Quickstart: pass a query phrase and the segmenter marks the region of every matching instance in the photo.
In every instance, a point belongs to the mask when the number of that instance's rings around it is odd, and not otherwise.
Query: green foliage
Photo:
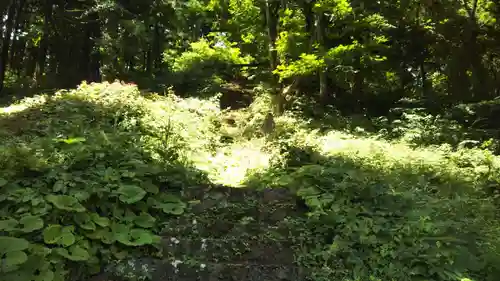
[[[77,90],[61,92],[52,97],[39,96],[4,109],[0,121],[2,130],[0,196],[0,252],[6,280],[58,280],[83,272],[90,274],[103,268],[131,280],[146,280],[153,269],[135,265],[161,254],[158,247],[160,230],[168,218],[185,213],[187,205],[178,198],[178,190],[208,181],[259,188],[288,187],[304,199],[309,208],[308,218],[292,219],[296,231],[301,233],[304,249],[297,251],[297,263],[315,269],[312,277],[316,280],[459,280],[467,277],[476,280],[494,280],[498,273],[500,227],[496,221],[500,160],[485,148],[495,144],[491,141],[484,143],[482,148],[459,147],[455,150],[448,145],[420,148],[410,146],[451,141],[455,126],[440,136],[436,132],[449,124],[436,117],[430,117],[418,112],[402,114],[398,122],[380,121],[377,127],[389,129],[379,133],[393,142],[373,137],[368,133],[355,135],[329,130],[322,133],[309,127],[315,125],[290,113],[275,118],[276,126],[274,135],[260,138],[256,132],[269,108],[269,96],[263,94],[248,108],[230,112],[220,111],[214,100],[180,99],[175,96],[140,95],[134,85],[106,84],[80,85]],[[349,130],[369,119],[360,117],[335,121]],[[220,134],[231,135],[232,143],[221,143]],[[235,125],[225,126],[224,118],[232,118]],[[188,163],[206,171],[208,175],[201,174]]]
[[[323,60],[319,59],[317,55],[313,54],[307,54],[303,53],[305,54],[301,54],[299,59],[290,63],[289,65],[279,65],[275,71],[275,73],[279,75],[280,79],[292,78],[293,77],[310,75],[325,67],[325,64]]]
[[[421,186],[395,186],[376,172],[364,171],[340,159],[321,166],[315,165],[304,166],[290,176],[298,189],[298,194],[303,197],[312,210],[309,228],[314,229],[314,239],[324,241],[326,245],[319,245],[309,258],[329,262],[342,259],[342,262],[322,273],[326,277],[347,280],[372,276],[380,280],[417,280],[421,279],[444,280],[456,280],[464,277],[471,272],[481,273],[484,268],[484,259],[478,255],[486,237],[477,237],[476,232],[486,233],[490,230],[482,222],[487,213],[490,220],[494,217],[492,208],[478,216],[471,207],[482,209],[487,208],[481,200],[470,198],[437,198],[419,190]],[[467,204],[469,209],[463,210],[462,204]],[[450,218],[450,210],[455,213]],[[456,229],[461,229],[457,234]]]
[[[402,143],[390,143],[373,138],[359,137],[334,131],[323,134],[305,129],[298,129],[270,145],[273,153],[269,168],[251,175],[246,184],[258,188],[289,187],[304,199],[309,208],[308,218],[297,222],[296,227],[305,243],[304,247],[308,251],[298,251],[298,263],[304,266],[318,268],[312,275],[315,280],[460,280],[467,278],[475,280],[495,280],[498,273],[498,233],[496,196],[491,196],[490,189],[500,170],[500,160],[488,150],[460,148],[455,153],[447,146],[413,149]]]
[[[469,276],[481,280],[497,280],[499,275],[498,209],[500,171],[498,154],[498,88],[500,77],[499,4],[491,0],[467,1],[351,1],[347,0],[283,1],[225,0],[152,1],[71,0],[59,1],[7,1],[1,6],[3,39],[2,99],[17,93],[26,95],[36,88],[71,88],[83,81],[131,80],[145,88],[168,89],[172,86],[178,94],[204,95],[219,92],[221,84],[230,81],[264,92],[275,83],[273,73],[283,81],[298,81],[285,98],[294,112],[276,118],[276,131],[265,138],[258,131],[270,105],[268,97],[259,97],[250,108],[229,113],[218,110],[215,97],[205,102],[197,98],[180,100],[174,95],[143,97],[133,85],[81,83],[79,89],[31,98],[1,110],[0,124],[0,280],[70,280],[74,272],[94,272],[103,263],[117,259],[117,270],[130,274],[122,265],[124,258],[155,255],[160,226],[166,218],[184,213],[187,207],[175,194],[185,186],[210,180],[233,185],[249,185],[290,187],[303,196],[311,209],[310,217],[297,226],[310,241],[300,263],[317,268],[316,280],[455,280]],[[400,98],[426,100],[422,110],[394,109]],[[269,66],[274,49],[278,52],[278,69]],[[233,67],[255,61],[257,68]],[[303,120],[304,113],[316,120]],[[449,110],[443,104],[458,105]],[[323,96],[317,98],[320,84]]]
[[[197,42],[191,43],[191,51],[185,52],[175,59],[172,67],[174,72],[183,72],[196,69],[202,65],[212,66],[218,63],[223,64],[233,63],[238,64],[249,63],[251,59],[250,57],[242,57],[239,49],[231,46],[230,42],[218,41],[214,47],[206,40],[203,39]],[[230,46],[225,46],[228,42]]]
[[[335,17],[339,17],[340,18],[348,16],[352,11],[351,3],[348,2],[350,1],[344,0],[322,0],[317,2],[314,7],[319,10],[328,12],[332,13]]]
[[[161,123],[148,123],[154,116],[144,110],[149,101],[140,96],[136,87],[116,84],[81,85],[77,90],[59,93],[52,97],[39,97],[29,102],[25,101],[23,111],[11,113],[0,120],[4,126],[12,122],[24,121],[24,134],[19,137],[11,137],[0,146],[2,157],[0,164],[2,173],[0,195],[0,254],[2,259],[1,280],[65,280],[70,272],[76,270],[86,275],[98,272],[104,264],[130,257],[161,255],[159,246],[161,223],[169,217],[182,214],[187,206],[176,195],[182,185],[204,181],[205,177],[186,165],[178,155],[182,145],[171,141],[165,144],[165,139],[176,134],[165,124],[162,136]],[[31,135],[35,127],[41,136]]]
[[[435,116],[430,114],[426,114],[422,109],[416,109],[414,110],[406,110],[399,112],[400,118],[393,120],[383,133],[389,133],[385,135],[391,139],[398,139],[416,145],[436,145],[446,143],[456,145],[467,137],[464,128],[454,121],[446,119],[440,116]],[[393,110],[396,115],[398,110]]]
[[[204,39],[190,44],[191,50],[182,53],[173,60],[171,67],[176,80],[174,88],[181,92],[192,92],[200,91],[209,93],[213,93],[214,89],[225,81],[231,79],[231,76],[236,75],[240,70],[239,66],[233,69],[233,64],[249,64],[253,59],[249,56],[243,56],[238,48],[221,36],[214,36],[213,43]],[[169,59],[168,55],[164,58]]]

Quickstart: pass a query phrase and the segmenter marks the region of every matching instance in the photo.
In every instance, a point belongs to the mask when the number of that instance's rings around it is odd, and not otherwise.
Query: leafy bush
[[[314,280],[467,280],[496,280],[499,272],[499,247],[496,198],[485,192],[492,185],[500,170],[500,159],[487,150],[462,148],[455,151],[448,145],[415,149],[404,142],[395,143],[333,131],[324,134],[306,129],[297,129],[295,133],[271,145],[277,146],[271,159],[271,167],[264,171],[257,171],[248,178],[247,185],[258,188],[285,187],[292,189],[304,199],[309,208],[308,218],[296,222],[296,231],[302,233],[297,239],[304,241],[302,249],[298,249],[299,264],[309,267],[322,268],[312,273]]]
[[[389,137],[395,139],[399,139],[412,144],[421,145],[432,145],[446,143],[457,144],[466,137],[463,127],[456,122],[444,118],[440,116],[436,116],[424,113],[416,109],[412,110],[402,110],[399,119],[393,120],[389,127]]]
[[[423,187],[414,182],[402,182],[399,186],[395,185],[395,179],[388,179],[375,170],[371,171],[357,166],[345,159],[331,159],[327,165],[305,165],[289,176],[291,183],[312,210],[307,222],[312,241],[322,241],[313,246],[314,250],[301,261],[307,265],[328,264],[328,268],[318,273],[318,277],[336,280],[400,280],[457,280],[471,276],[483,278],[487,276],[485,270],[497,260],[487,260],[484,255],[492,241],[491,234],[499,232],[488,225],[495,220],[493,204],[480,198],[455,196],[448,198],[422,191]]]
[[[455,106],[451,109],[449,113],[450,117],[462,124],[466,125],[471,128],[498,129],[498,122],[497,117],[500,112],[500,99],[495,99],[493,100],[487,100],[475,103],[465,104],[460,104]]]
[[[212,93],[215,89],[230,77],[238,76],[240,69],[231,67],[235,64],[249,64],[253,59],[249,56],[243,56],[238,48],[233,47],[231,43],[227,41],[218,41],[212,43],[202,38],[200,41],[191,43],[191,50],[182,53],[178,56],[173,56],[166,52],[165,59],[172,64],[171,69],[174,75],[173,84],[176,92],[181,93]]]
[[[206,176],[189,166],[180,155],[185,145],[167,120],[161,122],[150,110],[151,102],[141,96],[135,86],[105,83],[89,85],[83,84],[76,90],[58,93],[53,97],[41,96],[25,101],[6,115],[1,116],[0,123],[5,135],[10,135],[0,146],[0,203],[0,248],[2,280],[55,280],[80,279],[79,273],[86,275],[98,272],[102,265],[131,256],[135,257],[161,255],[159,234],[163,221],[171,216],[182,214],[186,205],[175,194],[186,185],[206,182]],[[23,126],[17,137],[12,135],[14,125]]]
[[[291,78],[297,76],[305,76],[313,74],[320,69],[325,67],[325,64],[323,60],[318,58],[318,56],[314,54],[308,54],[304,53],[300,55],[298,60],[294,61],[287,65],[282,64],[277,67],[275,73],[279,75],[280,79]]]
[[[404,142],[409,145],[416,146],[442,145],[445,144],[450,145],[455,149],[479,147],[493,152],[498,154],[500,146],[499,142],[496,138],[497,130],[484,130],[465,127],[464,125],[448,116],[433,115],[425,112],[422,108],[408,109],[397,108],[392,110],[392,114],[398,117],[391,121],[386,117],[381,117],[372,119],[370,128],[376,128],[378,137],[388,140],[395,140]]]

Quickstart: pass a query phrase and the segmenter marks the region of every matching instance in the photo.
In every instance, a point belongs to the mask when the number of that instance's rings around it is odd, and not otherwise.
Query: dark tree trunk
[[[473,89],[472,93],[473,97],[471,97],[475,100],[487,99],[492,98],[493,94],[493,88],[490,83],[490,77],[488,74],[488,72],[483,64],[482,59],[484,52],[481,48],[478,41],[479,32],[475,26],[472,26],[470,31],[466,35],[466,39],[464,42],[465,53],[469,54],[468,59],[470,63],[470,67],[472,71],[472,85]]]
[[[38,83],[45,73],[46,60],[48,49],[49,42],[50,22],[51,21],[53,8],[52,9],[53,0],[45,0],[43,8],[44,20],[43,33],[40,44],[38,52],[37,64],[36,79]]]
[[[25,60],[24,65],[24,74],[28,77],[32,77],[35,72],[36,72],[37,62],[38,57],[37,59],[39,49],[35,47],[30,44],[26,48],[25,53],[24,51]],[[38,83],[38,80],[35,81]]]
[[[86,79],[90,82],[100,82],[101,80],[100,65],[101,67],[101,55],[98,47],[97,42],[101,39],[102,35],[101,25],[97,14],[93,14],[90,21],[87,26],[88,34],[87,38],[89,46],[89,58],[87,68]]]
[[[362,103],[364,102],[364,78],[362,66],[361,62],[361,58],[358,54],[355,59],[355,71],[353,77],[352,95],[353,99],[356,103],[353,108],[354,112],[352,113],[360,113],[363,111],[364,107]]]
[[[269,47],[268,45],[269,53],[269,60],[270,66],[271,78],[273,97],[273,103],[275,107],[275,115],[281,115],[284,110],[284,99],[281,93],[281,90],[279,86],[279,81],[278,76],[272,73],[277,67],[279,65],[277,49],[276,48],[276,42],[278,35],[279,13],[280,5],[280,1],[266,0],[265,3],[265,12],[268,35]]]
[[[161,30],[158,22],[156,22],[154,28],[153,44],[152,49],[152,54],[154,62],[154,67],[155,71],[161,68],[163,56],[162,58],[162,50],[161,43],[162,45],[161,38],[162,38],[161,34]]]
[[[315,28],[314,16],[313,9],[314,1],[303,0],[302,3],[303,14],[305,19],[305,30],[307,34],[312,46],[312,38],[314,38]]]
[[[16,14],[13,32],[13,36],[14,40],[12,44],[10,55],[10,64],[11,69],[17,71],[19,68],[19,64],[16,60],[17,56],[18,58],[19,51],[22,51],[22,47],[26,41],[22,40],[16,40],[16,38],[18,34],[18,30],[21,30],[22,23],[21,16],[23,13],[26,1],[24,0],[19,0],[19,6]]]
[[[152,70],[152,66],[153,64],[152,59],[152,55],[151,46],[149,45],[147,46],[147,50],[145,53],[145,71],[147,74],[151,74]]]
[[[8,10],[6,22],[5,27],[5,31],[2,42],[2,47],[0,55],[0,94],[4,87],[4,82],[7,69],[7,64],[9,56],[10,43],[13,30],[16,11],[16,2],[17,1],[13,0]]]
[[[327,27],[326,22],[326,17],[321,11],[317,16],[317,21],[316,25],[317,31],[317,40],[319,47],[319,52],[322,57],[326,56],[325,39],[325,31]],[[325,101],[325,102],[329,100],[328,85],[328,78],[326,66],[325,65],[325,69],[319,69],[320,92],[320,96],[321,100]]]

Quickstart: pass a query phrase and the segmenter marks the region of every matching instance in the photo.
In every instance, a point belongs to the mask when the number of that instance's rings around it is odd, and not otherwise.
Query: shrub
[[[295,222],[296,231],[301,234],[297,239],[303,242],[301,249],[297,249],[298,261],[302,266],[320,268],[313,272],[313,280],[448,280],[495,280],[499,272],[499,229],[495,198],[485,192],[500,170],[500,159],[487,150],[463,148],[453,151],[449,145],[413,149],[403,142],[390,142],[332,131],[325,134],[302,129],[272,145],[277,147],[269,169],[250,175],[247,184],[257,188],[284,187],[292,189],[305,201],[309,209],[307,218]]]
[[[223,44],[217,44],[211,43],[203,38],[200,41],[191,43],[191,50],[181,53],[178,57],[171,56],[166,52],[165,59],[170,61],[172,70],[174,77],[173,81],[174,89],[179,93],[194,93],[198,94],[202,93],[211,94],[230,77],[232,78],[241,75],[239,68],[233,68],[233,64],[247,64],[251,62],[252,58],[248,56],[243,56],[238,48],[233,47],[228,41]]]
[[[163,221],[169,217],[182,214],[186,205],[175,194],[186,185],[206,182],[206,176],[187,165],[180,155],[185,146],[168,122],[161,123],[146,107],[150,102],[139,94],[135,86],[103,83],[90,85],[83,84],[76,90],[61,92],[52,97],[41,96],[25,101],[20,110],[1,117],[2,128],[9,133],[11,123],[24,126],[17,136],[12,136],[0,145],[0,203],[0,248],[2,280],[24,281],[33,280],[73,280],[102,270],[102,266],[128,257],[153,256],[161,254],[159,234]]]

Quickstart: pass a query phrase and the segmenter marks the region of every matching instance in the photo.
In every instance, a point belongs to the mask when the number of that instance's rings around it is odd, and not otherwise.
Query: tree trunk
[[[352,92],[352,96],[355,103],[353,107],[353,113],[361,113],[364,109],[364,108],[363,104],[365,99],[364,96],[364,92],[363,88],[364,84],[364,78],[361,61],[361,57],[358,55],[356,55],[355,60],[355,70],[353,77]]]
[[[154,28],[153,44],[152,49],[152,53],[154,64],[154,70],[156,71],[161,68],[163,58],[161,48],[162,50],[160,27],[157,19]]]
[[[464,48],[465,53],[469,54],[468,59],[470,63],[470,67],[472,71],[472,89],[473,100],[479,100],[492,98],[493,94],[493,88],[490,83],[490,77],[488,74],[488,72],[483,64],[482,59],[484,52],[481,48],[479,44],[477,39],[479,34],[479,28],[475,26],[475,22],[470,24],[474,24],[466,34],[466,40],[464,40]]]
[[[320,56],[324,58],[326,54],[325,43],[325,36],[324,32],[326,28],[326,19],[323,13],[321,11],[317,16],[316,24],[317,32],[317,41],[319,46],[319,50]],[[325,102],[329,100],[328,86],[328,82],[327,69],[325,65],[325,68],[319,70],[320,91],[319,92],[321,100]]]
[[[50,21],[52,17],[52,13],[53,11],[52,6],[53,0],[46,0],[43,7],[44,19],[43,33],[40,44],[38,52],[37,65],[36,76],[36,80],[38,84],[45,73],[46,59],[47,55],[49,39],[50,26]]]
[[[279,63],[277,51],[276,46],[276,42],[278,34],[279,12],[280,2],[271,0],[265,0],[265,8],[266,22],[268,34],[269,47],[269,57],[271,76],[271,83],[273,98],[273,103],[275,115],[281,115],[284,110],[284,102],[279,85],[279,78],[273,73],[276,69]]]
[[[23,48],[21,47],[25,44],[25,40],[16,40],[17,35],[17,31],[21,29],[21,15],[22,15],[26,0],[19,0],[19,6],[14,25],[13,34],[14,41],[12,43],[9,62],[10,68],[17,73],[19,73],[18,71],[20,64],[18,60],[16,60],[17,58],[22,59],[18,54]]]
[[[307,34],[310,44],[311,49],[312,47],[314,38],[315,30],[315,22],[314,18],[313,7],[314,1],[304,0],[302,0],[302,8],[305,21],[305,30]]]
[[[429,96],[429,90],[427,78],[427,73],[425,67],[425,58],[422,56],[425,54],[422,54],[418,62],[420,77],[421,79],[422,95],[423,98],[428,98]]]
[[[102,79],[100,70],[101,66],[101,55],[98,45],[97,47],[97,42],[101,39],[102,35],[101,25],[100,23],[98,14],[94,13],[91,17],[91,21],[87,26],[89,33],[89,38],[88,38],[90,45],[90,50],[89,61],[87,69],[87,80],[91,82],[101,82]]]
[[[152,72],[152,65],[153,65],[151,45],[149,44],[148,43],[147,49],[145,53],[145,71],[147,74],[151,74]]]
[[[11,4],[8,10],[6,22],[5,27],[5,31],[2,43],[2,47],[0,55],[0,94],[4,87],[4,82],[7,69],[7,63],[9,56],[10,43],[13,30],[16,11],[16,0],[12,1],[11,0]]]

